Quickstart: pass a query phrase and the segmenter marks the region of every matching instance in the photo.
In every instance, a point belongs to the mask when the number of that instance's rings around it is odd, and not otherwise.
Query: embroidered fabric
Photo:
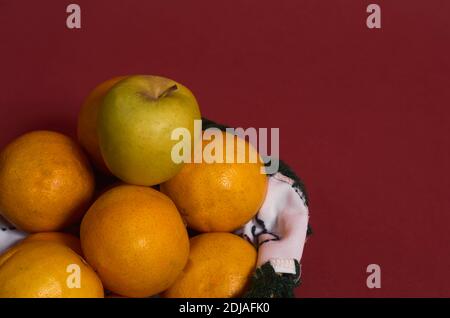
[[[246,238],[258,248],[258,253],[257,268],[269,261],[276,273],[296,274],[295,259],[300,263],[307,234],[309,215],[308,208],[304,200],[304,195],[300,189],[293,187],[294,181],[280,173],[277,173],[270,177],[267,194],[264,202],[258,214],[242,228],[235,233]]]

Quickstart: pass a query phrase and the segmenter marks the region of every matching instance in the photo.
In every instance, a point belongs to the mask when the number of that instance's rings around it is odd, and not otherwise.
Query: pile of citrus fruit
[[[89,94],[81,108],[78,123],[78,142],[60,133],[45,130],[28,132],[9,143],[0,153],[0,214],[18,229],[30,234],[0,256],[0,297],[102,297],[109,295],[128,297],[147,297],[158,295],[165,297],[239,297],[244,291],[255,268],[257,253],[252,244],[232,233],[251,219],[262,205],[267,189],[267,177],[262,172],[263,161],[239,163],[225,160],[212,162],[200,161],[177,162],[173,157],[173,150],[177,142],[173,132],[181,129],[191,140],[191,148],[185,150],[189,158],[211,146],[211,139],[196,143],[203,135],[195,131],[195,120],[202,119],[197,101],[188,88],[170,79],[154,76],[135,75],[114,78],[100,84]],[[247,141],[220,131],[224,140],[234,140],[232,148],[226,146],[215,148],[215,157],[237,155],[238,149],[246,149],[248,153],[257,152]],[[97,180],[102,174],[112,176],[112,183],[100,190]]]

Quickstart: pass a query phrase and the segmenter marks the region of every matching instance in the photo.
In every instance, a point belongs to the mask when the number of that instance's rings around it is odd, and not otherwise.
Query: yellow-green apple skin
[[[158,184],[168,180],[179,172],[182,167],[182,163],[175,163],[171,157],[172,147],[180,141],[171,139],[172,131],[177,128],[185,128],[189,130],[191,138],[191,145],[195,144],[193,139],[201,136],[194,136],[194,120],[201,119],[199,107],[195,97],[188,88],[172,80],[163,77],[146,75],[134,75],[121,81],[111,88],[104,98],[98,117],[98,133],[100,149],[106,164],[111,172],[120,179],[131,184],[149,186]]]

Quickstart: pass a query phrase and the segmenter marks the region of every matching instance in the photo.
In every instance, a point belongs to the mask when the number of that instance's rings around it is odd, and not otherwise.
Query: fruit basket
[[[207,153],[215,143],[203,140],[198,147],[189,145],[177,153],[174,132],[188,133],[188,141],[197,140],[196,128],[202,133],[213,131],[224,140],[232,141],[231,153],[236,157],[240,148],[248,156],[259,153],[249,142],[229,132],[225,126],[201,117],[195,96],[180,83],[162,77],[137,75],[117,77],[102,83],[89,94],[81,109],[78,122],[78,143],[67,136],[52,131],[34,131],[20,136],[5,147],[0,155],[0,262],[0,297],[102,297],[106,296],[147,297],[157,295],[174,298],[223,297],[294,297],[294,290],[300,283],[301,268],[300,263],[306,239],[311,232],[309,225],[308,198],[304,184],[286,164],[280,161],[278,171],[269,174],[263,161],[238,163],[225,161],[196,161],[197,150]],[[223,144],[209,154],[228,156],[229,149]],[[48,286],[47,281],[60,281],[57,289]],[[178,162],[177,155],[182,155],[185,161]],[[201,120],[201,127],[193,127]],[[98,186],[107,181],[104,187]]]

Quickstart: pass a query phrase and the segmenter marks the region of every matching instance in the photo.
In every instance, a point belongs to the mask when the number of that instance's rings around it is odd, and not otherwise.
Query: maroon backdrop
[[[82,30],[70,30],[65,27],[67,1],[55,0],[30,1],[0,0],[0,128],[0,147],[21,133],[34,129],[53,129],[74,135],[78,110],[84,97],[97,83],[116,75],[142,73],[165,75],[186,84],[196,95],[205,116],[230,125],[246,127],[280,127],[281,155],[305,181],[311,196],[311,221],[316,231],[307,244],[303,261],[303,285],[297,292],[298,297],[347,296],[381,297],[402,296],[450,296],[450,215],[450,153],[449,149],[450,123],[450,1],[426,0],[373,1],[382,7],[382,30],[369,30],[365,25],[367,1],[261,0],[205,0],[99,1],[75,0],[82,8]],[[366,287],[366,266],[372,263],[380,264],[382,272],[382,289],[371,290]]]

